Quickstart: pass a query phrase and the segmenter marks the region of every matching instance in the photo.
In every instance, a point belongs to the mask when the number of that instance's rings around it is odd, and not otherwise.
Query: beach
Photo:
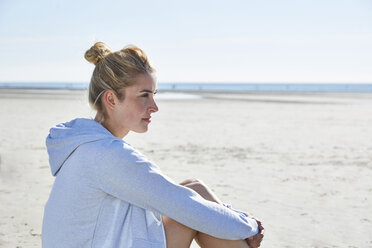
[[[159,93],[158,100],[159,112],[154,114],[148,132],[144,134],[131,133],[124,139],[139,150],[160,167],[164,173],[177,182],[190,178],[197,178],[209,185],[222,201],[231,204],[234,208],[244,210],[261,220],[266,230],[262,247],[372,247],[372,94],[324,93],[255,93],[239,94],[206,92],[202,93]],[[22,90],[0,89],[0,247],[41,247],[41,231],[43,210],[54,180],[50,172],[45,144],[45,139],[51,126],[79,117],[92,118],[94,114],[87,102],[86,92],[78,90]]]

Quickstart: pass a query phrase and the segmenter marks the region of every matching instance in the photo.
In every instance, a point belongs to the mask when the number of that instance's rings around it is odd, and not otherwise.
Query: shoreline
[[[191,100],[212,99],[224,101],[242,101],[262,103],[287,104],[341,104],[360,103],[358,104],[368,103],[372,98],[372,93],[362,93],[328,92],[223,92],[203,91],[199,92],[193,91],[172,91],[162,90],[157,93],[156,98],[158,100],[164,101]],[[56,97],[56,99],[73,98],[84,100],[88,98],[88,91],[79,89],[9,89],[0,88],[0,96],[4,98],[9,98],[13,97],[20,98],[35,95],[44,98]]]
[[[286,92],[280,91],[244,91],[240,92],[234,91],[209,91],[179,90],[159,90],[158,94],[167,94],[171,93],[178,94],[193,94],[197,95],[206,96],[213,94],[218,95],[246,96],[284,96],[295,96],[299,95],[304,96],[324,96],[339,97],[343,97],[358,96],[356,97],[364,96],[368,97],[372,96],[372,92],[314,92],[290,91]],[[14,93],[25,94],[44,94],[49,93],[65,95],[66,93],[81,94],[88,91],[87,89],[73,89],[51,88],[0,88],[0,94],[10,94]]]
[[[188,91],[195,92],[229,92],[231,93],[236,92],[240,93],[241,92],[247,93],[252,92],[282,92],[286,93],[291,92],[298,92],[303,93],[310,92],[317,93],[324,92],[333,93],[331,92],[340,93],[372,93],[372,83],[277,83],[232,83],[234,82],[227,83],[219,82],[221,83],[205,82],[184,82],[172,83],[158,82],[158,86],[160,90],[176,92]],[[25,89],[29,88],[34,89],[60,89],[81,90],[85,90],[89,87],[89,83],[69,82],[0,82],[0,88],[14,88]]]

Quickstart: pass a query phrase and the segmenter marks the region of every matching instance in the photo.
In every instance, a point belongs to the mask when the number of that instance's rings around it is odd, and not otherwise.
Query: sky
[[[142,0],[130,1],[60,0],[0,0],[0,82],[89,82],[94,66],[84,59],[84,52],[97,41],[103,41],[114,50],[119,50],[129,44],[137,45],[147,53],[151,63],[157,69],[157,78],[159,82],[191,82],[304,83],[372,83],[372,1],[368,0],[227,0],[189,0],[185,1],[169,0],[146,1]]]

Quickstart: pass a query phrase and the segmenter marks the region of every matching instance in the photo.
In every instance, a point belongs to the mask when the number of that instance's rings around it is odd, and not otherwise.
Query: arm
[[[150,162],[143,156],[127,144],[115,141],[103,149],[101,156],[97,156],[98,160],[96,165],[97,179],[102,190],[118,198],[145,209],[154,210],[179,222],[194,229],[219,238],[235,240],[248,238],[258,233],[258,227],[256,221],[216,203],[204,199],[194,191],[182,186],[176,184],[160,172],[159,168]]]
[[[242,214],[246,216],[247,217],[255,219],[258,224],[259,231],[260,232],[255,235],[250,237],[245,240],[249,246],[251,248],[255,248],[259,247],[261,243],[264,236],[264,227],[263,227],[261,222],[258,220],[250,216],[246,213],[232,208],[230,204],[223,203],[213,192],[209,187],[200,180],[198,179],[192,178],[194,179],[187,179],[180,183],[180,185],[190,188],[193,190],[205,199],[209,201],[215,202],[228,208],[240,214]],[[198,237],[197,237],[199,240],[200,236],[200,232]],[[205,239],[205,235],[201,238]],[[207,239],[210,240],[209,236]]]

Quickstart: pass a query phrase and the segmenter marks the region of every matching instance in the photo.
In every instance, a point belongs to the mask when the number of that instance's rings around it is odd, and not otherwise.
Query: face
[[[114,108],[113,108],[109,119],[111,128],[115,133],[114,135],[123,137],[130,131],[141,133],[146,132],[151,121],[151,114],[157,112],[158,108],[154,99],[154,95],[156,92],[156,84],[152,75],[146,74],[140,74],[135,79],[135,84],[121,90],[124,91],[124,99],[121,101],[116,99]]]

